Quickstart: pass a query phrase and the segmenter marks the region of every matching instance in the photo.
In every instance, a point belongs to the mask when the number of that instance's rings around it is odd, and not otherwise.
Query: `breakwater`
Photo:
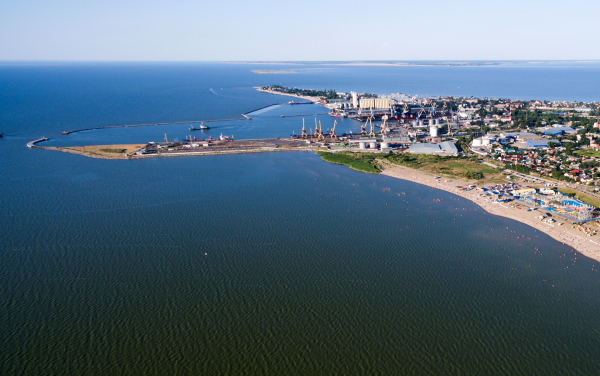
[[[316,114],[307,114],[289,115],[281,115],[282,118],[289,117],[294,117],[311,116],[326,115],[329,113],[320,113]]]
[[[41,137],[41,138],[31,141],[27,143],[27,147],[32,148],[43,148],[35,145],[38,143],[40,143],[49,140],[49,139],[45,137]]]
[[[61,132],[62,135],[68,135],[74,133],[85,131],[96,130],[117,128],[138,127],[148,126],[184,124],[200,123],[219,122],[228,121],[249,120],[246,116],[245,118],[222,119],[204,120],[185,121],[177,122],[150,123],[144,124],[122,125],[104,126],[96,127],[92,127]]]

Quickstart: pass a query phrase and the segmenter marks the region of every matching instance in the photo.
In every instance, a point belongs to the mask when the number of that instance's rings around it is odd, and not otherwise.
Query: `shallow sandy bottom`
[[[474,202],[489,213],[509,218],[528,225],[575,249],[587,257],[600,261],[600,240],[598,236],[590,237],[574,229],[569,220],[556,216],[552,217],[557,221],[552,224],[544,223],[534,217],[540,216],[540,212],[516,208],[514,204],[494,204],[488,198],[478,197],[483,193],[479,190],[463,191],[456,186],[466,186],[472,183],[449,178],[434,179],[433,175],[421,171],[394,165],[386,164],[381,174],[414,182],[449,192]],[[593,224],[588,226],[594,227],[597,225]],[[558,223],[564,223],[560,227]]]

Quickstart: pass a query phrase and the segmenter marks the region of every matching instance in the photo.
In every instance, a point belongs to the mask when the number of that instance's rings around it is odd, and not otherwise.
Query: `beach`
[[[481,197],[482,192],[476,189],[468,191],[464,191],[456,187],[466,187],[471,183],[457,179],[441,177],[437,179],[431,174],[422,171],[385,163],[381,167],[385,168],[380,174],[413,182],[446,191],[471,201],[490,214],[506,217],[530,226],[571,247],[583,255],[600,262],[600,239],[594,239],[573,229],[570,220],[557,216],[552,217],[556,222],[552,224],[546,223],[536,218],[541,213],[536,210],[528,211],[524,208],[519,210],[513,203],[493,203],[486,197]],[[517,206],[526,207],[520,204]],[[558,223],[563,223],[562,227]]]
[[[320,99],[319,97],[315,97],[303,96],[285,93],[280,92],[276,91],[262,89],[261,87],[256,87],[256,90],[262,92],[272,94],[281,95],[299,98],[308,101],[318,104],[320,103]]]

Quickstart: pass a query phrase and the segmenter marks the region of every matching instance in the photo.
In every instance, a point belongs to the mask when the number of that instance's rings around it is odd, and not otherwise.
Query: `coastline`
[[[587,257],[600,262],[600,237],[598,242],[578,234],[571,227],[568,220],[556,216],[552,216],[557,222],[550,224],[542,222],[534,217],[541,215],[537,210],[529,211],[508,206],[504,204],[494,204],[487,199],[480,197],[481,192],[476,190],[468,191],[459,190],[456,186],[467,186],[472,183],[452,178],[445,178],[435,179],[434,175],[418,170],[386,163],[381,174],[395,178],[409,181],[445,191],[471,201],[490,214],[496,215],[508,218],[527,225],[548,235],[554,239],[572,248]],[[561,226],[557,226],[559,222],[565,223]]]
[[[283,93],[276,91],[269,90],[265,90],[260,87],[255,87],[256,90],[260,92],[271,94],[288,96],[293,97],[299,98],[312,102],[316,104],[320,104],[320,101],[319,97],[310,97],[291,94]]]
[[[505,203],[494,204],[487,197],[481,197],[482,193],[478,190],[464,191],[456,188],[466,186],[473,183],[458,179],[441,177],[436,179],[432,173],[397,165],[387,162],[379,161],[380,174],[395,178],[409,181],[448,192],[473,202],[488,213],[508,218],[527,225],[548,235],[554,239],[572,248],[585,256],[600,262],[600,238],[596,241],[585,235],[574,230],[567,219],[557,216],[552,217],[557,221],[553,224],[545,223],[536,218],[541,213],[536,210],[528,211],[524,209],[518,209],[515,204]],[[315,152],[323,149],[319,147],[304,146],[300,147],[275,147],[267,146],[250,149],[224,150],[188,151],[161,153],[140,155],[130,154],[104,155],[97,153],[95,149],[87,150],[82,147],[67,147],[33,146],[33,148],[57,151],[81,155],[87,157],[102,159],[124,160],[163,157],[200,156],[232,154],[274,152],[297,151],[305,151]],[[130,145],[107,145],[95,146],[106,148],[129,147],[134,149],[140,146],[136,144]],[[562,222],[562,226],[557,225]]]

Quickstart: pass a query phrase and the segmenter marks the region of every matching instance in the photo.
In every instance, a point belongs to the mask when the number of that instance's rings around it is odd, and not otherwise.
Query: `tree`
[[[559,146],[559,144],[557,142],[551,141],[549,142],[548,143],[548,148],[553,149]]]

